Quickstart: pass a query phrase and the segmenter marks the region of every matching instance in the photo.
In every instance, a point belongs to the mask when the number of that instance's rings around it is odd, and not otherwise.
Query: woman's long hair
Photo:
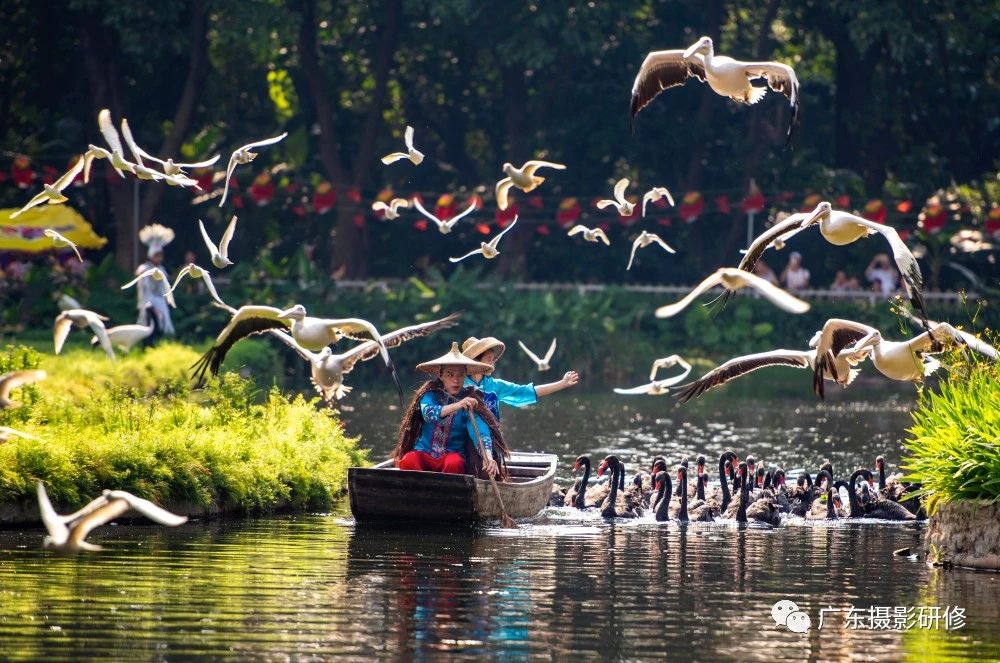
[[[419,403],[425,394],[432,391],[437,392],[447,400],[448,396],[440,379],[436,378],[426,382],[418,388],[401,421],[397,434],[397,443],[390,456],[396,464],[407,453],[413,450],[424,422]],[[476,401],[475,413],[479,415],[488,426],[492,439],[492,454],[500,470],[500,479],[507,480],[507,472],[505,459],[510,457],[510,453],[503,439],[499,423],[486,406],[482,393],[474,387],[464,387],[453,400],[459,400],[465,397],[473,397]],[[478,452],[477,441],[473,440],[471,445],[467,445],[466,452],[467,469],[474,469],[468,473],[478,477],[481,473],[481,458]]]

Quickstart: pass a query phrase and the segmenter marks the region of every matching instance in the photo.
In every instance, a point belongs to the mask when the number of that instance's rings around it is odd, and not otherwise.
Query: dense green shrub
[[[995,502],[1000,500],[1000,364],[962,355],[956,351],[946,359],[950,377],[942,381],[938,390],[924,390],[918,407],[913,414],[914,425],[909,431],[911,437],[904,443],[910,454],[902,467],[908,471],[908,480],[922,483],[931,513],[940,504],[956,500],[981,499]]]
[[[33,497],[37,478],[45,481],[54,499],[66,504],[79,504],[106,488],[121,488],[159,502],[230,503],[248,510],[267,509],[285,503],[300,507],[325,507],[344,490],[347,468],[365,461],[354,440],[346,437],[335,413],[300,397],[288,398],[276,390],[260,394],[254,382],[230,373],[198,392],[190,391],[185,370],[198,357],[194,350],[175,344],[167,344],[142,352],[136,352],[113,363],[99,353],[81,349],[43,358],[33,351],[16,347],[2,356],[3,362],[46,368],[50,378],[34,387],[38,397],[21,408],[0,412],[0,425],[11,425],[42,440],[12,438],[0,446],[0,504]]]

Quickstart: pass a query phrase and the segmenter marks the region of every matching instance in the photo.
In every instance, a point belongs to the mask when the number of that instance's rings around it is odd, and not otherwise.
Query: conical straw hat
[[[462,353],[471,358],[476,359],[485,352],[492,349],[494,352],[494,361],[498,361],[505,351],[505,344],[498,339],[490,336],[479,339],[475,337],[469,337],[462,345]]]
[[[461,353],[457,342],[453,342],[450,351],[441,357],[416,365],[417,370],[437,375],[443,366],[460,366],[466,368],[466,373],[473,372],[488,372],[492,367],[487,364],[475,361],[466,356]]]

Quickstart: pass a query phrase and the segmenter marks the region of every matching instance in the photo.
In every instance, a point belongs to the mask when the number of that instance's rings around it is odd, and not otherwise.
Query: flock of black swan
[[[718,485],[710,488],[705,455],[697,456],[693,483],[688,482],[689,462],[685,459],[671,472],[664,456],[654,456],[649,472],[641,471],[626,486],[624,463],[615,455],[606,456],[597,469],[598,481],[591,483],[591,459],[584,454],[577,458],[572,471],[584,473],[567,491],[555,489],[549,505],[599,510],[604,518],[637,518],[652,515],[656,521],[711,522],[720,519],[780,525],[784,516],[815,520],[832,520],[842,518],[860,518],[903,521],[921,520],[927,518],[917,493],[921,485],[903,482],[901,473],[887,477],[884,456],[877,456],[874,471],[860,467],[846,479],[836,479],[832,464],[824,461],[814,476],[805,471],[798,476],[794,487],[787,487],[785,471],[779,467],[767,469],[750,454],[742,462],[734,451],[725,451],[718,458]],[[840,490],[845,489],[848,500],[845,508]],[[606,471],[611,471],[609,480],[599,481]]]

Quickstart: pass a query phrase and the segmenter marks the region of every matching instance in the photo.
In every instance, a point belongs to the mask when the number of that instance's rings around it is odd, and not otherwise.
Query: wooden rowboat
[[[351,511],[356,521],[390,520],[408,522],[415,520],[467,524],[500,518],[500,508],[493,488],[488,480],[482,480],[466,475],[400,470],[388,460],[370,468],[351,467],[348,472],[348,487]],[[558,456],[541,453],[513,452],[507,464],[510,481],[497,483],[507,513],[514,518],[533,517],[547,505],[553,486]]]

